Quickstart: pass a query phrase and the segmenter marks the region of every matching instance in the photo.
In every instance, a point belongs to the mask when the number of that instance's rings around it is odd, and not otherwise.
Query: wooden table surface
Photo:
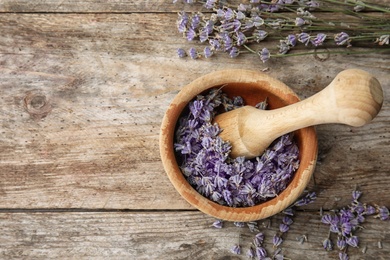
[[[197,44],[187,43],[176,30],[177,12],[183,9],[183,5],[161,0],[105,1],[1,0],[0,8],[0,259],[88,258],[141,259],[246,259],[246,255],[233,255],[229,249],[239,242],[245,252],[254,236],[247,228],[239,228],[227,222],[222,230],[210,226],[216,220],[198,211],[181,198],[168,179],[160,159],[158,143],[161,120],[170,102],[182,87],[198,77],[212,71],[236,68],[259,70],[268,69],[268,74],[286,83],[303,99],[323,89],[339,71],[349,68],[364,69],[376,76],[383,86],[385,98],[381,113],[368,125],[358,128],[341,125],[318,125],[319,155],[314,177],[307,189],[317,191],[318,199],[298,212],[282,246],[284,255],[289,259],[338,259],[338,250],[327,252],[322,247],[322,241],[327,237],[328,227],[320,222],[320,208],[325,212],[346,206],[351,200],[351,193],[356,187],[363,192],[362,202],[390,207],[390,54],[333,55],[323,62],[313,56],[293,57],[272,60],[264,64],[254,55],[242,55],[233,60],[223,53],[209,60],[178,59],[176,49],[180,47],[187,49]],[[363,229],[356,232],[360,238],[359,248],[349,248],[350,259],[390,259],[390,222],[368,217]],[[266,236],[266,248],[272,253],[272,237],[277,231],[282,216],[277,215],[271,218],[270,227],[264,227],[268,220],[258,222]],[[308,239],[304,244],[296,240],[304,234]]]

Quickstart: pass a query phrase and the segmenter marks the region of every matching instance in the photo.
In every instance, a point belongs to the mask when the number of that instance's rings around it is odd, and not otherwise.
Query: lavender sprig
[[[355,53],[349,48],[364,42],[368,47],[372,47],[377,51],[389,51],[379,47],[390,44],[390,27],[386,20],[366,14],[357,14],[362,10],[373,10],[385,13],[390,13],[390,8],[365,3],[361,1],[354,3],[350,2],[346,4],[340,1],[330,0],[303,0],[298,2],[291,0],[271,2],[251,0],[249,4],[240,4],[234,8],[225,1],[213,0],[202,1],[184,0],[185,4],[203,3],[208,10],[212,10],[211,14],[179,12],[176,29],[189,41],[198,41],[209,45],[210,50],[204,53],[204,57],[210,57],[209,53],[225,52],[233,59],[244,53],[256,53],[264,63],[271,57],[281,57],[312,54],[311,52],[303,52],[288,54],[297,45],[286,40],[286,37],[293,35],[301,43],[308,48],[345,46],[349,49],[342,52],[346,53]],[[329,11],[343,13],[346,17],[339,21],[321,20],[314,15],[315,11]],[[253,48],[254,44],[267,39],[277,41],[277,52],[265,47]],[[348,16],[357,16],[365,19],[360,19],[358,24],[352,22],[348,24]],[[291,12],[296,15],[295,20],[277,11]],[[201,57],[201,51],[196,54],[188,54],[192,59]]]

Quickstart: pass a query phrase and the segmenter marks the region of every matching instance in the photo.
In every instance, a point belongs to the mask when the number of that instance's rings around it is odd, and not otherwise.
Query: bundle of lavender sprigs
[[[188,55],[193,59],[203,57],[208,58],[217,52],[226,52],[232,59],[243,53],[252,53],[258,55],[264,63],[272,57],[280,57],[312,54],[314,52],[301,49],[311,49],[315,51],[315,55],[322,54],[329,55],[333,53],[350,54],[356,54],[378,52],[389,52],[390,32],[390,7],[371,4],[358,0],[276,0],[268,1],[252,0],[234,6],[222,0],[182,0],[187,4],[203,4],[205,12],[188,13],[183,11],[178,14],[177,29],[188,41],[203,43],[207,45],[203,50],[198,50],[193,47],[186,51],[181,48],[177,50],[178,56],[182,58]],[[262,41],[275,42],[275,48],[271,49],[261,46]],[[364,46],[372,49],[367,51],[354,51],[352,46]],[[344,47],[344,49],[330,50],[335,47]],[[323,12],[317,16],[316,12]],[[301,50],[292,52],[292,50]]]

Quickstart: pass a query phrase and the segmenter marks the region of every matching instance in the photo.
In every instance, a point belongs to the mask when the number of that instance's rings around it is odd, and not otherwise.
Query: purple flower
[[[347,238],[346,239],[346,243],[351,246],[353,247],[357,247],[359,242],[358,237],[356,236],[352,236]]]
[[[284,54],[286,54],[290,49],[290,45],[284,40],[280,40],[280,43],[278,47],[279,47],[279,53]]]
[[[217,220],[211,225],[214,227],[220,229],[223,227],[223,221],[221,220]]]
[[[274,247],[278,247],[283,241],[284,240],[280,237],[276,235],[274,235],[273,240],[273,245]]]
[[[231,58],[235,58],[239,55],[239,51],[238,48],[234,47],[232,47],[229,51],[229,55]]]
[[[217,1],[218,0],[207,0],[204,5],[206,9],[212,9],[214,8]]]
[[[231,252],[238,255],[241,254],[241,247],[239,245],[235,245],[231,248]]]
[[[322,45],[325,40],[327,36],[327,35],[323,33],[318,33],[320,34],[316,34],[318,35],[312,40],[311,41],[312,44],[317,47],[318,46]]]
[[[198,58],[198,54],[196,50],[194,49],[196,48],[191,47],[193,48],[190,48],[189,52],[189,56],[193,59],[197,59]]]
[[[229,21],[230,19],[231,21],[234,17],[234,13],[232,9],[231,8],[227,8],[227,9],[224,15],[224,18]]]
[[[213,54],[213,52],[209,46],[206,46],[204,49],[203,53],[205,58],[208,58],[212,56]]]
[[[306,194],[306,195],[294,203],[294,206],[304,206],[311,203],[315,201],[316,197],[316,193],[314,192],[313,192]]]
[[[263,244],[264,240],[264,234],[260,232],[261,233],[257,233],[254,239],[253,240],[253,241],[256,247],[257,246],[261,246]]]
[[[348,257],[347,253],[343,252],[339,252],[339,260],[349,260],[349,255]]]
[[[341,231],[343,236],[345,236],[349,235],[352,231],[352,224],[349,222],[345,222],[341,224]]]
[[[269,60],[270,56],[270,53],[268,49],[267,48],[263,48],[259,53],[260,58],[263,63],[264,63]]]
[[[367,205],[365,209],[365,214],[368,215],[372,215],[376,213],[376,211],[375,207],[371,206],[372,205]]]
[[[339,250],[344,250],[346,246],[347,245],[345,240],[344,237],[338,237],[337,242],[337,246]]]
[[[180,33],[184,33],[186,31],[186,27],[188,23],[189,19],[188,15],[184,11],[178,14],[177,26],[178,30]]]
[[[246,17],[246,15],[241,11],[237,11],[236,14],[236,19],[241,20],[245,19]]]
[[[282,213],[287,215],[290,216],[294,216],[294,212],[292,208],[290,207],[288,208],[286,208],[286,209],[282,211]]]
[[[297,40],[296,36],[291,34],[292,35],[288,35],[286,39],[287,43],[291,46],[294,47],[296,45],[297,41]]]
[[[334,40],[337,45],[343,45],[347,43],[349,46],[350,40],[349,35],[347,33],[343,32],[339,33],[334,36]]]
[[[279,227],[280,232],[285,233],[289,230],[289,226],[283,223],[281,223]]]
[[[303,43],[307,46],[310,41],[310,35],[307,33],[301,33],[297,35],[297,38],[299,42]]]
[[[289,217],[288,216],[284,216],[282,220],[283,223],[287,225],[292,225],[293,224],[293,220]]]
[[[194,29],[190,27],[186,32],[186,39],[189,41],[191,41],[195,39],[196,35],[196,33]]]
[[[237,46],[241,46],[246,43],[247,39],[244,33],[240,32],[237,32],[236,37],[237,35]]]
[[[327,224],[331,224],[333,220],[332,216],[328,214],[325,214],[322,218],[322,220],[321,218],[322,223]]]
[[[305,24],[305,20],[303,18],[299,17],[298,16],[295,20],[295,25],[300,27],[301,26]]]
[[[247,253],[247,257],[251,259],[255,257],[255,253],[253,248],[252,247],[248,249]]]
[[[268,35],[269,34],[265,31],[261,30],[255,30],[253,33],[253,35],[256,41],[259,42],[265,39]]]
[[[360,197],[362,193],[363,192],[359,191],[356,190],[352,192],[352,197],[354,201],[358,201],[358,200]]]
[[[325,250],[329,251],[333,250],[333,248],[332,241],[328,238],[323,241],[323,246]]]
[[[183,58],[187,56],[186,52],[182,48],[178,48],[180,49],[177,49],[177,55],[181,58]]]
[[[389,209],[387,207],[383,206],[379,208],[379,212],[378,216],[380,219],[381,220],[386,221],[384,220],[389,220]]]
[[[256,255],[259,259],[263,259],[263,258],[267,257],[267,252],[264,247],[256,247]]]

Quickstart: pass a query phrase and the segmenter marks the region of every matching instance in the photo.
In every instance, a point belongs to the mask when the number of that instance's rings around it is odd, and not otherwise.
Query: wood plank
[[[193,11],[205,10],[200,3],[193,5],[184,5],[182,1],[180,0],[175,4],[171,3],[174,1],[158,0],[153,1],[137,0],[106,1],[102,0],[74,1],[75,0],[44,0],[40,1],[18,0],[2,0],[0,3],[0,12],[27,13],[70,13],[74,12],[91,13],[128,13],[139,12],[143,13],[160,12],[177,12],[182,10]],[[375,3],[381,5],[386,5],[390,4],[390,0],[372,0],[363,2]],[[247,3],[250,1],[234,0],[229,0],[228,3],[234,7],[241,3]]]
[[[390,197],[386,192],[390,183],[389,137],[390,95],[389,54],[376,54],[351,56],[333,55],[323,63],[312,56],[275,59],[263,65],[256,56],[242,55],[233,60],[222,54],[210,60],[178,59],[175,54],[177,47],[189,48],[194,45],[186,42],[177,35],[175,28],[165,26],[175,22],[177,14],[1,14],[0,19],[2,34],[0,41],[0,126],[0,208],[83,208],[130,209],[192,209],[173,189],[162,168],[158,148],[159,127],[166,108],[181,87],[203,74],[220,69],[239,68],[259,70],[269,68],[268,73],[289,85],[303,98],[320,91],[341,70],[353,67],[364,69],[374,74],[383,85],[386,99],[379,115],[371,124],[361,128],[331,125],[318,127],[320,146],[320,162],[315,173],[320,200],[313,208],[337,206],[349,199],[350,192],[357,184],[361,187],[368,201],[374,201],[380,195],[386,205],[390,205]]]
[[[135,259],[247,259],[246,252],[249,248],[255,234],[250,232],[248,228],[238,228],[230,222],[224,223],[224,228],[218,230],[210,226],[215,220],[198,212],[146,212],[74,213],[68,212],[54,213],[46,212],[44,213],[0,213],[0,243],[0,257],[6,259],[27,258],[31,259],[66,258],[88,259],[92,258]],[[322,242],[327,236],[328,227],[321,223],[318,213],[300,212],[295,218],[290,230],[284,237],[284,241],[281,247],[284,256],[290,259],[338,259],[338,249],[328,252],[322,248]],[[348,252],[351,260],[362,259],[370,260],[387,259],[390,252],[389,224],[375,219],[368,219],[364,226],[366,228],[357,232],[360,239],[360,248],[349,248]],[[270,255],[274,250],[272,246],[272,238],[277,232],[281,219],[280,215],[272,218],[271,225],[268,229],[259,221],[260,230],[266,235],[264,244]],[[241,243],[243,254],[238,256],[231,253],[230,249],[237,243]],[[305,234],[308,240],[302,244],[297,240]],[[378,241],[381,241],[382,249],[378,249]],[[366,248],[366,252],[362,253],[362,248]]]

